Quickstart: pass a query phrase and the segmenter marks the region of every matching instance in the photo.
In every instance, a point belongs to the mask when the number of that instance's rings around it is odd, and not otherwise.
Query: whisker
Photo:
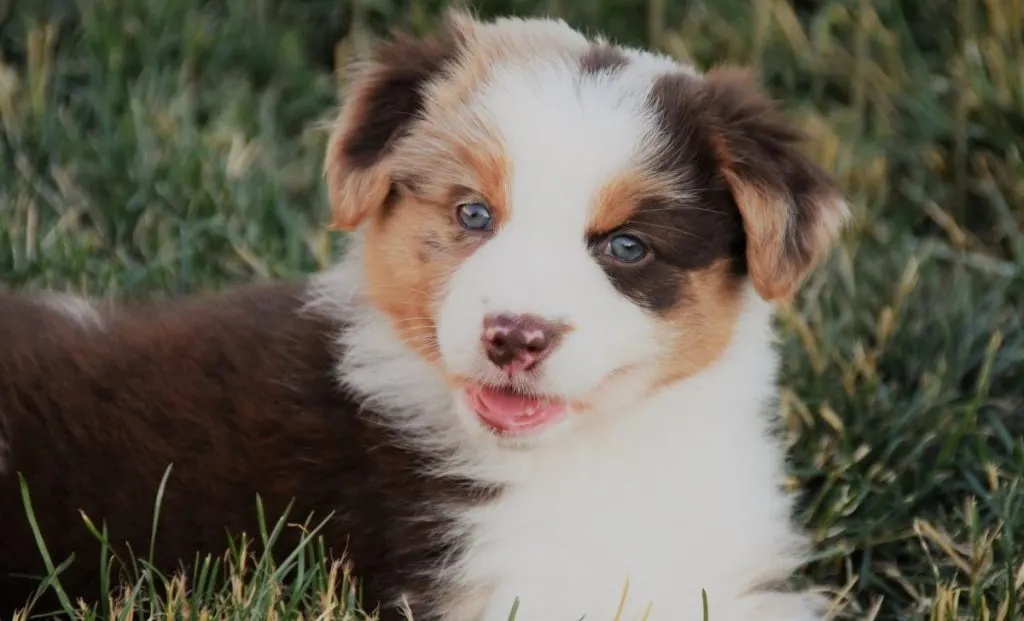
[[[680,212],[700,212],[711,213],[725,217],[727,214],[719,210],[705,207],[701,207],[693,205],[675,205],[671,206],[645,208],[637,212],[646,214],[651,213]]]

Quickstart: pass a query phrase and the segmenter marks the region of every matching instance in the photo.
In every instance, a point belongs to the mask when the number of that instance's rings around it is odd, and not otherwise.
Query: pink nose
[[[483,343],[488,359],[497,366],[510,373],[530,370],[543,360],[556,348],[565,330],[564,326],[533,315],[525,314],[493,314],[484,319]]]

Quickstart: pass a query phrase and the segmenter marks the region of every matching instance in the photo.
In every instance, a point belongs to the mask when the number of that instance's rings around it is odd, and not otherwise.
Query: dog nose
[[[542,360],[549,355],[558,344],[565,329],[563,325],[529,314],[502,314],[487,315],[484,321],[483,343],[488,359],[497,366],[511,373],[532,369]]]

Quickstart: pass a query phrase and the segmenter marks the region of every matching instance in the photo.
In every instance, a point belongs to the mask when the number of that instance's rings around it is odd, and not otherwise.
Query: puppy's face
[[[368,297],[386,315],[409,347],[434,364],[451,385],[466,421],[504,437],[529,438],[572,424],[612,396],[639,398],[710,366],[729,342],[748,281],[765,300],[787,298],[828,249],[845,217],[845,207],[828,176],[797,151],[797,136],[743,71],[716,70],[702,76],[667,59],[591,41],[558,21],[504,19],[488,25],[454,13],[435,38],[391,42],[355,81],[336,126],[326,164],[337,229],[363,229]]]

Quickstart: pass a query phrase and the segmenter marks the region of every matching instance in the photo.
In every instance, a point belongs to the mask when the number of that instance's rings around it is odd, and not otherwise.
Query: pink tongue
[[[479,417],[487,424],[500,431],[507,432],[535,429],[558,418],[566,409],[565,403],[557,400],[540,399],[503,391],[487,389],[470,390],[469,396],[472,404]]]

